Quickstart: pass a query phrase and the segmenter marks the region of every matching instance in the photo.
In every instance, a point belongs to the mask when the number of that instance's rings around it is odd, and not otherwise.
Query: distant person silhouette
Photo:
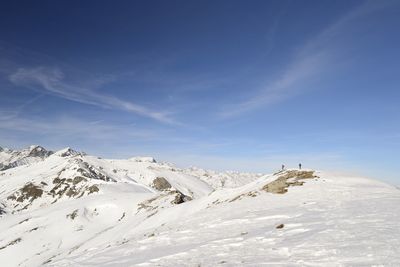
[[[299,162],[299,168],[301,171],[302,166],[301,162],[300,164]]]
[[[282,164],[282,172],[285,168],[285,165]]]

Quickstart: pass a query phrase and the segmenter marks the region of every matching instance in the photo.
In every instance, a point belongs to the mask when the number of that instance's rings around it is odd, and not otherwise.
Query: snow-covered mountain
[[[19,151],[0,149],[0,266],[230,266],[257,266],[268,265],[291,266],[400,266],[400,190],[384,183],[363,178],[342,176],[311,170],[287,170],[268,175],[245,173],[210,171],[196,168],[180,169],[169,163],[159,163],[151,157],[137,157],[125,160],[102,159],[67,148],[53,153],[38,145]]]
[[[53,153],[52,151],[48,151],[40,146],[33,145],[28,148],[21,151],[15,151],[8,149],[4,149],[0,147],[0,170],[5,170],[7,169],[40,161],[47,157]]]

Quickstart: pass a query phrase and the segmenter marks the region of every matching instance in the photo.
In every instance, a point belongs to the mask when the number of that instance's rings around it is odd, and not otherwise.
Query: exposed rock
[[[264,190],[271,193],[282,194],[287,192],[287,187],[290,186],[286,183],[286,179],[282,179],[278,178],[278,179],[264,186],[263,189]]]
[[[175,204],[179,204],[189,201],[190,201],[193,199],[189,196],[187,196],[182,193],[179,191],[174,191],[171,193],[175,193],[176,195],[175,194],[175,199],[170,203]]]
[[[18,238],[10,242],[6,245],[2,247],[0,247],[0,250],[7,248],[9,246],[14,245],[18,243],[23,239],[20,238]]]
[[[284,224],[280,224],[276,226],[276,229],[280,229],[284,228]]]
[[[67,192],[64,194],[69,197],[73,197],[79,194],[78,193],[78,192],[75,187],[70,187],[72,188],[69,188]]]
[[[304,182],[303,180],[308,179],[318,178],[319,177],[314,175],[314,171],[289,170],[287,171],[281,172],[279,177],[275,180],[267,184],[262,188],[263,190],[271,193],[280,194],[286,193],[288,191],[288,187],[293,186],[301,186],[305,183]]]
[[[50,197],[50,203],[52,204],[63,198],[79,198],[85,195],[89,195],[100,191],[98,185],[91,182],[89,178],[82,176],[77,176],[69,178],[61,178],[66,169],[62,169],[54,179],[49,184],[43,181],[41,181],[36,184],[30,182],[24,185],[23,187],[7,197],[5,202],[6,206],[12,208],[12,213],[18,212],[27,208],[37,199],[40,198],[46,199]],[[0,210],[0,214],[7,210],[2,208]]]
[[[52,151],[48,151],[42,147],[40,146],[31,146],[30,149],[30,151],[28,155],[30,157],[36,157],[45,158],[49,156],[54,153]]]
[[[98,170],[94,167],[90,165],[86,162],[81,161],[80,163],[79,161],[80,168],[76,170],[83,176],[87,178],[96,179],[105,181],[110,182],[108,181],[116,182],[115,180]]]
[[[85,182],[88,180],[86,179],[85,178],[81,176],[76,176],[78,177],[74,177],[73,181],[71,182],[75,185],[83,181]]]
[[[141,162],[156,163],[156,160],[152,157],[132,157],[134,158],[130,158],[129,160],[137,162]]]
[[[158,210],[157,210],[153,212],[146,217],[149,218],[155,215],[156,213],[157,215]]]
[[[230,200],[229,202],[233,202],[240,199],[240,198],[244,196],[244,194],[240,194],[242,195],[239,195]]]
[[[126,215],[126,214],[124,211],[122,215],[118,220],[119,221],[121,221]]]
[[[259,193],[256,191],[251,191],[247,193],[247,196],[254,197],[256,197]]]
[[[61,179],[57,177],[53,180],[53,184],[55,184],[55,185],[49,192],[54,198],[57,194],[59,197],[63,197],[62,196],[65,192],[70,186],[66,181],[66,179],[64,178]]]
[[[79,176],[75,176],[77,177],[67,179],[62,177],[62,179],[58,177],[54,178],[53,183],[55,186],[50,190],[48,194],[53,195],[51,196],[60,198],[65,195],[69,197],[79,197],[83,196],[86,192],[87,195],[97,192],[99,192],[99,188],[95,185],[90,185],[85,177]],[[56,198],[54,202],[58,200]]]
[[[66,148],[62,150],[56,152],[56,156],[57,155],[61,157],[66,157],[73,156],[82,155],[81,153],[74,150],[68,147],[69,148]]]
[[[158,208],[158,206],[157,202],[164,197],[166,196],[164,195],[160,195],[144,201],[138,204],[138,212],[142,210],[149,211]],[[152,203],[155,202],[157,203]]]
[[[43,191],[40,187],[35,185],[31,183],[26,184],[21,190],[22,193],[25,198],[30,198],[30,201],[32,201],[42,196],[43,192]]]
[[[31,203],[36,199],[42,196],[43,192],[43,191],[39,186],[35,185],[32,183],[28,183],[23,187],[19,190],[13,194],[7,197],[8,200],[15,200],[18,202],[23,202],[26,200],[30,202]]]
[[[138,209],[137,213],[142,212],[147,212],[151,213],[147,216],[150,217],[154,215],[158,212],[158,210],[168,207],[172,204],[174,205],[183,203],[192,200],[192,198],[176,190],[173,190],[171,191],[164,192],[150,199],[144,201],[138,204]]]
[[[26,218],[28,219],[25,219],[19,222],[18,224],[21,224],[30,220],[30,218]]]
[[[174,200],[170,203],[175,204],[180,204],[185,202],[184,199],[184,195],[180,193],[177,193]]]
[[[17,167],[21,165],[19,161],[15,161],[13,162],[12,162],[6,165],[4,164],[0,164],[0,171],[2,171],[13,168]]]
[[[237,196],[230,200],[229,201],[229,202],[233,202],[237,200],[239,200],[247,196],[254,197],[255,197],[260,193],[256,191],[249,191],[251,192],[244,193]]]
[[[48,151],[42,147],[40,146],[31,146],[27,149],[25,149],[21,151],[14,151],[6,149],[4,149],[4,152],[8,153],[10,157],[5,161],[1,163],[0,164],[0,171],[9,169],[28,164],[42,160],[54,153],[52,151]]]
[[[158,177],[153,180],[153,184],[152,186],[156,189],[160,191],[163,191],[171,189],[172,186],[171,185],[164,177]]]
[[[77,217],[78,213],[78,209],[75,210],[71,213],[66,215],[66,217],[72,220],[73,220]]]
[[[89,193],[87,194],[96,193],[94,192],[99,192],[99,188],[95,185],[93,185],[88,188]]]
[[[4,209],[5,208],[4,204],[1,204],[0,209],[0,216],[6,213]]]

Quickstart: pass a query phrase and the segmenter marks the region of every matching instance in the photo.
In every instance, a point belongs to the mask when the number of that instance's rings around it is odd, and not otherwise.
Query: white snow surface
[[[102,159],[77,152],[67,148],[42,158],[0,171],[0,266],[272,266],[400,266],[400,190],[379,181],[315,171],[315,178],[304,179],[302,185],[288,187],[288,192],[281,194],[266,192],[264,187],[288,172],[266,175],[259,174],[209,171],[196,168],[180,169],[168,163],[158,163],[151,157],[138,157],[126,160]],[[0,151],[0,163],[10,163],[11,154],[15,158],[28,156],[18,151]],[[157,190],[152,181],[158,177],[164,178],[172,187],[165,190]],[[180,193],[190,198],[183,201],[175,202]]]

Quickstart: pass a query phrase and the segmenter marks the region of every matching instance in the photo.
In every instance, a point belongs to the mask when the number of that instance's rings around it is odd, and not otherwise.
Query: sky
[[[400,1],[286,1],[239,1],[235,0],[201,1],[104,1],[62,1],[14,1],[2,1],[0,12],[0,146],[19,149],[35,143],[53,150],[69,147],[107,158],[126,158],[139,155],[150,155],[161,161],[170,161],[182,167],[193,166],[222,170],[269,172],[279,169],[283,163],[288,167],[296,167],[301,161],[302,167],[361,175],[400,185],[399,165],[400,159]]]

